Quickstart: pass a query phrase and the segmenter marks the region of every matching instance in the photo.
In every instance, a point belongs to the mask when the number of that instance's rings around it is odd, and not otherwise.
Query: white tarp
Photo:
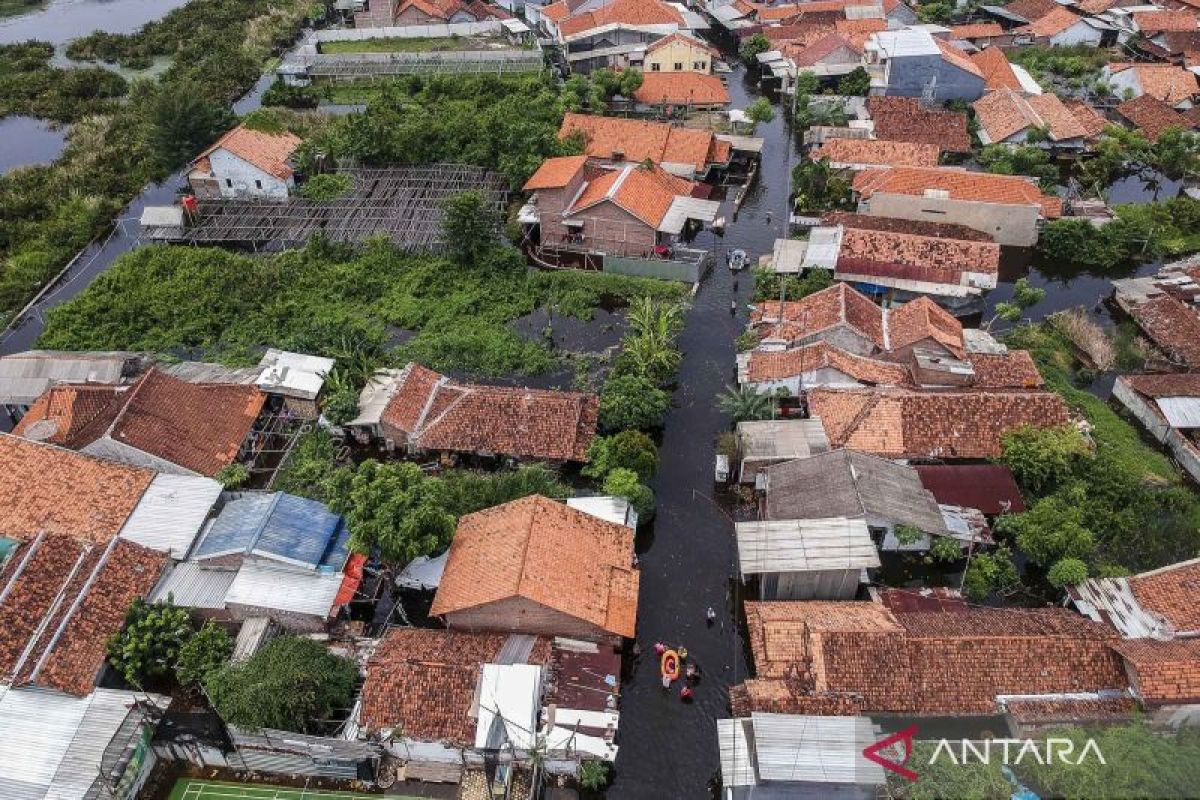
[[[446,566],[449,550],[437,557],[420,556],[409,563],[397,577],[395,582],[398,587],[411,589],[426,590],[432,590],[438,587]]]

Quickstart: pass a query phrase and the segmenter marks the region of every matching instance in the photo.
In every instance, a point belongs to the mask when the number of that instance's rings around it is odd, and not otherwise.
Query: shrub
[[[952,537],[946,536],[938,536],[934,537],[929,550],[930,554],[935,560],[943,562],[952,562],[962,558],[962,549],[957,540]]]
[[[654,475],[658,464],[658,450],[652,439],[641,431],[633,430],[624,430],[612,436],[596,438],[588,449],[588,463],[581,472],[588,477],[602,478],[615,469],[621,468],[631,470],[644,482]]]
[[[177,679],[181,686],[192,686],[201,684],[207,676],[225,666],[233,650],[233,642],[224,628],[212,621],[207,621],[204,626],[182,645],[179,651],[175,669]]]
[[[150,681],[168,676],[174,670],[180,649],[194,631],[187,610],[175,606],[170,598],[164,603],[151,604],[137,597],[127,611],[122,629],[107,641],[107,661],[133,686],[142,688]]]
[[[650,379],[636,375],[617,375],[607,380],[600,394],[599,423],[604,430],[613,431],[636,429],[649,430],[661,427],[670,405],[670,396]]]
[[[231,490],[243,487],[250,477],[250,472],[248,467],[241,463],[234,463],[224,467],[215,475],[215,479],[221,484],[224,489]]]
[[[353,181],[350,175],[338,173],[326,173],[313,176],[300,186],[297,194],[311,201],[332,201],[349,193],[353,186]]]
[[[1008,431],[1001,437],[1002,453],[1000,461],[1009,467],[1022,487],[1036,495],[1040,495],[1052,491],[1070,476],[1080,460],[1092,457],[1091,449],[1086,439],[1074,425],[1066,425],[1050,428],[1041,428],[1025,425]]]
[[[1011,549],[1001,546],[991,553],[981,553],[973,556],[967,569],[964,579],[964,588],[969,598],[977,602],[984,600],[993,592],[1003,592],[1019,585],[1020,579],[1012,560]]]
[[[631,470],[618,468],[611,471],[604,481],[603,490],[606,494],[622,497],[629,501],[638,515],[639,523],[649,522],[653,518],[655,511],[655,496],[651,489],[640,482],[636,473]]]
[[[1048,571],[1047,580],[1052,586],[1059,588],[1080,583],[1088,578],[1088,567],[1084,561],[1074,558],[1064,558],[1054,563]]]

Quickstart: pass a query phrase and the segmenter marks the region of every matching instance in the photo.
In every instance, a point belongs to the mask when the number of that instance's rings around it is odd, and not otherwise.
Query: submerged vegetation
[[[1125,266],[1136,261],[1166,256],[1177,257],[1200,250],[1200,202],[1186,196],[1155,203],[1120,205],[1115,208],[1117,218],[1099,228],[1086,219],[1068,218],[1051,221],[1042,230],[1038,250],[1051,261],[1078,264],[1092,268],[1107,269]]]

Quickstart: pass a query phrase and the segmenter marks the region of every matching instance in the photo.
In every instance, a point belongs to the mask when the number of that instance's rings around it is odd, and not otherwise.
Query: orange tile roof
[[[947,311],[927,297],[923,296],[888,311],[889,344],[892,349],[900,349],[928,339],[933,339],[958,358],[964,357],[963,340],[963,329],[961,323]]]
[[[822,216],[822,225],[842,225],[848,228],[856,228],[883,231],[929,237],[953,239],[975,242],[991,243],[995,240],[987,233],[956,223],[945,223],[903,219],[848,212],[828,212]]]
[[[561,188],[567,185],[586,164],[588,155],[583,155],[558,157],[546,159],[522,187],[523,191],[529,192],[541,189]]]
[[[642,85],[634,92],[637,102],[647,105],[669,104],[674,105],[717,105],[731,103],[731,95],[718,75],[691,72],[677,73],[651,72],[644,74]]]
[[[838,283],[797,301],[785,301],[782,305],[777,301],[768,301],[757,304],[750,317],[751,325],[766,325],[784,322],[794,327],[795,339],[802,339],[842,325],[853,329],[881,349],[885,346],[883,316],[883,310],[868,298],[844,283]]]
[[[917,98],[874,96],[866,100],[868,111],[874,123],[874,134],[878,139],[930,143],[939,145],[945,151],[967,153],[972,149],[968,126],[968,119],[966,113],[939,109],[926,109]]]
[[[980,353],[968,353],[965,357],[975,371],[974,386],[978,388],[1010,388],[1039,389],[1044,386],[1044,381],[1029,351],[1011,350],[1002,354]]]
[[[957,39],[964,40],[983,38],[998,37],[1004,34],[1003,29],[997,22],[955,25],[950,27],[952,36]]]
[[[575,36],[591,30],[611,25],[643,26],[658,25],[683,25],[684,21],[681,15],[669,5],[659,0],[611,0],[613,1],[594,10],[573,15],[558,24],[559,31],[564,37]]]
[[[852,53],[861,54],[863,50],[862,46],[856,45],[848,36],[838,33],[830,33],[811,42],[801,43],[797,42],[785,44],[780,48],[783,55],[791,60],[796,67],[808,67],[817,65],[822,63],[826,57],[841,50],[848,50]]]
[[[832,447],[845,447],[888,458],[984,459],[1000,456],[1000,436],[1012,429],[1026,424],[1045,428],[1069,422],[1068,410],[1059,395],[1047,392],[988,391],[948,391],[926,392],[878,389],[873,391],[818,389],[810,392],[809,405],[812,416],[821,418]]]
[[[1170,104],[1148,94],[1144,94],[1136,98],[1124,102],[1117,106],[1115,111],[1143,132],[1150,141],[1156,141],[1168,128],[1180,128],[1186,131],[1194,127],[1191,121],[1173,108]]]
[[[565,0],[556,1],[543,6],[539,9],[539,13],[551,21],[556,23],[560,22],[570,16],[572,12]]]
[[[1067,30],[1074,25],[1082,21],[1082,17],[1062,6],[1058,6],[1048,13],[1033,20],[1030,24],[1016,28],[1013,33],[1027,33],[1037,37],[1052,37]]]
[[[1118,5],[1121,0],[1080,0],[1075,6],[1088,15],[1098,15]]]
[[[474,744],[477,721],[472,709],[483,665],[496,662],[509,636],[503,633],[477,633],[415,628],[394,628],[386,634],[367,663],[362,693],[361,725],[371,733],[390,729],[414,740],[443,742],[459,747],[468,747]],[[550,661],[550,640],[538,636],[526,663],[545,665]]]
[[[970,56],[972,60],[983,75],[986,88],[990,90],[1000,89],[1023,90],[1021,83],[1004,53],[999,47],[992,46],[985,48]]]
[[[1154,11],[1136,11],[1132,13],[1133,20],[1142,32],[1151,34],[1168,31],[1196,31],[1198,26],[1195,12],[1186,11],[1156,10]]]
[[[1121,63],[1107,65],[1112,73],[1134,70],[1143,92],[1174,105],[1195,95],[1198,91],[1197,76],[1185,68],[1169,64],[1140,64]]]
[[[208,157],[218,149],[223,149],[266,172],[280,179],[286,179],[292,176],[294,169],[287,163],[303,140],[291,133],[267,133],[251,129],[239,125],[226,133],[213,145],[199,155],[192,165],[204,168],[199,162],[203,160],[207,162]]]
[[[486,452],[501,455],[562,461],[585,461],[587,449],[595,435],[598,413],[598,398],[590,394],[459,383],[412,362],[402,372],[397,390],[384,409],[381,422],[405,435],[417,449],[475,453]]]
[[[972,105],[981,126],[991,143],[999,143],[1018,133],[1033,128],[1045,128],[1053,141],[1084,137],[1087,132],[1075,117],[1055,94],[1049,93],[1027,97],[1008,88],[987,93]]]
[[[74,449],[85,446],[106,430],[123,404],[123,396],[129,386],[87,385],[68,385],[64,384],[51,387],[37,399],[11,432],[21,437]]]
[[[124,466],[53,446],[31,442],[14,435],[0,434],[0,474],[3,478],[4,491],[0,491],[0,535],[20,539],[31,539],[41,532],[69,536],[85,542],[105,543],[117,535],[155,475],[149,470]]]
[[[934,42],[941,52],[944,60],[964,71],[981,78],[983,74],[979,68],[964,51],[943,40],[934,38]]]
[[[640,165],[629,164],[620,169],[607,171],[590,181],[569,209],[564,213],[568,216],[576,215],[595,205],[605,202],[611,202],[653,228],[658,228],[677,196],[689,196],[693,187],[693,183],[672,175],[656,165],[651,168],[646,168]]]
[[[948,192],[950,199],[995,203],[1039,206],[1043,216],[1049,219],[1061,216],[1062,206],[1061,199],[1043,194],[1034,181],[1022,177],[973,172],[952,168],[931,168],[894,167],[859,171],[853,178],[853,189],[867,200],[876,192],[922,196],[930,189]]]
[[[691,164],[697,172],[704,172],[710,164],[728,164],[732,154],[728,144],[719,140],[709,131],[679,127],[646,120],[615,118],[567,112],[559,131],[559,138],[564,139],[576,132],[584,134],[586,154],[594,158],[611,159],[616,151],[622,153],[624,160],[639,163],[648,158],[657,163]]]
[[[689,46],[706,52],[716,58],[720,58],[721,54],[719,50],[706,42],[681,32],[676,32],[655,41],[648,45],[645,52],[649,54],[675,42],[680,42]]]
[[[1114,644],[1113,648],[1123,657],[1134,673],[1136,692],[1143,702],[1152,706],[1167,704],[1194,703],[1200,700],[1200,639],[1162,641],[1150,639],[1128,639]]]
[[[810,156],[814,160],[825,158],[834,163],[909,166],[937,166],[939,157],[940,149],[936,144],[866,139],[828,139]]]
[[[1141,606],[1167,623],[1173,635],[1192,635],[1200,632],[1200,603],[1196,603],[1196,593],[1200,585],[1200,560],[1195,559],[1133,576],[1127,579],[1130,589]]]
[[[1129,682],[1112,647],[1115,637],[1110,629],[1064,609],[1009,609],[954,606],[934,611],[892,611],[875,602],[746,602],[748,631],[757,677],[753,685],[731,689],[735,715],[767,710],[788,713],[858,714],[868,712],[928,715],[964,715],[997,713],[996,696],[1006,694],[1039,695],[1127,688]]]
[[[1200,369],[1200,312],[1176,298],[1166,295],[1148,299],[1130,308],[1131,315],[1152,342],[1171,359],[1192,369]]]
[[[249,385],[193,383],[178,379],[153,368],[122,396],[123,405],[104,434],[119,443],[132,447],[199,474],[211,477],[233,463],[255,424],[266,400],[266,395],[255,386]]]
[[[635,634],[639,571],[632,566],[634,533],[626,526],[605,521],[538,494],[461,517],[430,613],[437,617],[516,597],[520,597],[591,624],[607,632],[628,638]]]
[[[1030,21],[1038,19],[1063,7],[1053,0],[1014,0],[1004,6],[1008,11]]]
[[[843,233],[836,271],[856,275],[872,275],[881,278],[885,275],[940,284],[964,285],[964,273],[999,274],[1000,246],[994,242],[985,242],[963,239],[902,233],[894,231],[862,228],[846,228]],[[895,269],[901,266],[917,269]]]
[[[748,360],[746,375],[748,382],[762,382],[786,379],[820,369],[834,369],[863,384],[896,386],[909,385],[911,381],[909,370],[903,365],[848,353],[822,340],[805,346],[779,351],[752,351]]]
[[[1084,130],[1087,139],[1096,139],[1110,123],[1101,113],[1084,101],[1076,100],[1070,100],[1063,103]]]

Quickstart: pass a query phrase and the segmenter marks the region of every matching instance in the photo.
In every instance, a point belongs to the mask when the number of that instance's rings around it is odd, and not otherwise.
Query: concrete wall
[[[223,149],[218,149],[209,156],[212,172],[219,182],[222,196],[226,198],[260,197],[264,198],[287,199],[293,181],[290,177],[284,180],[264,171]]]
[[[690,43],[676,39],[660,49],[647,53],[643,63],[645,72],[658,71],[664,72],[687,71],[706,73],[711,72],[711,55],[705,50]],[[681,69],[677,70],[675,64],[681,64]]]
[[[238,622],[242,622],[255,617],[266,617],[277,623],[288,631],[296,633],[323,633],[327,630],[326,620],[313,615],[297,613],[284,610],[245,605],[227,602],[226,606],[230,619]]]
[[[425,25],[393,26],[389,10],[387,17],[371,24],[358,24],[354,29],[325,29],[316,31],[310,35],[309,41],[323,42],[332,41],[359,41],[383,38],[445,38],[457,35],[461,36],[476,35],[499,35],[505,32],[500,20],[491,19],[480,22],[459,22],[452,24],[440,22]]]
[[[1038,236],[1037,224],[1041,211],[1039,206],[989,203],[876,192],[869,201],[860,204],[859,211],[872,215],[924,221],[962,224],[990,235],[1001,245],[1032,246],[1036,244]]]
[[[615,256],[609,255],[604,258],[603,271],[609,273],[676,281],[687,283],[696,283],[700,280],[701,264],[694,262],[670,261],[659,259],[646,259],[624,256]]]
[[[596,626],[524,598],[516,597],[444,615],[449,628],[476,631],[491,631],[553,636],[563,636],[595,641],[612,641],[618,638]]]
[[[1164,444],[1186,472],[1195,480],[1200,482],[1200,451],[1177,429],[1172,428],[1164,419],[1157,414],[1144,397],[1128,387],[1120,380],[1114,384],[1113,394],[1148,431],[1156,440]]]
[[[931,79],[936,75],[935,99],[939,101],[960,100],[971,102],[982,96],[984,89],[984,80],[949,63],[939,55],[909,56],[891,59],[888,75],[887,95],[893,96],[922,97]]]
[[[1068,46],[1080,44],[1099,46],[1103,35],[1102,32],[1081,21],[1064,31],[1049,38],[1048,43],[1052,46]]]
[[[765,601],[776,600],[794,601],[807,600],[853,600],[858,590],[861,570],[855,569],[802,572],[787,572],[763,574],[760,578],[760,599]]]

